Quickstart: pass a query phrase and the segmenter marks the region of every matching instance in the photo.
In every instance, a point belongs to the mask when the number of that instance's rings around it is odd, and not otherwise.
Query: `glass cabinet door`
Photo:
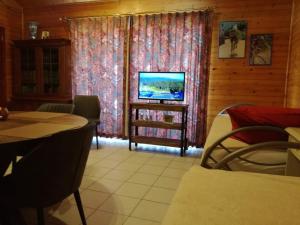
[[[36,93],[37,85],[36,73],[37,73],[36,69],[35,50],[34,48],[22,48],[21,51],[21,92],[24,94]]]
[[[13,41],[14,44],[13,49],[13,63],[12,74],[13,82],[12,87],[13,91],[12,96],[13,101],[20,103],[32,101],[33,108],[43,102],[57,101],[58,102],[69,102],[72,98],[70,61],[71,63],[71,42],[67,39],[56,39],[16,40]]]
[[[47,94],[54,94],[58,92],[59,84],[59,48],[50,47],[48,48],[43,48],[43,80],[44,84],[43,85],[44,93]]]

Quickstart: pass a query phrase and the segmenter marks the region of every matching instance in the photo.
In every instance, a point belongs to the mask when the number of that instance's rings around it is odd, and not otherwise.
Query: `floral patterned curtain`
[[[72,58],[72,63],[73,95],[98,95],[100,100],[101,108],[101,118],[100,131],[102,135],[111,136],[123,136],[124,132],[123,120],[124,116],[124,87],[125,83],[124,68],[125,53],[124,52],[127,33],[127,17],[100,17],[98,18],[93,18],[75,19],[71,21]]]
[[[211,12],[192,12],[188,13],[176,13],[133,16],[132,21],[130,44],[130,93],[129,100],[135,102],[140,100],[137,99],[138,81],[138,71],[165,72],[171,71],[174,72],[185,72],[186,76],[185,90],[185,104],[189,104],[188,125],[188,130],[187,135],[190,143],[200,146],[204,143],[206,131],[207,99],[208,77],[209,54],[211,35]],[[154,135],[159,135],[162,137],[177,138],[179,134],[175,131],[169,131],[161,129],[143,128],[143,132]],[[151,117],[160,118],[161,120],[161,115],[151,113]],[[145,112],[146,114],[151,112]]]

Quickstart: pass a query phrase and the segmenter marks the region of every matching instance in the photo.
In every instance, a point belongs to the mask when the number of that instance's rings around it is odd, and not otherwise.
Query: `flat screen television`
[[[169,101],[184,101],[185,85],[185,72],[139,72],[138,87],[138,99],[159,100],[162,104],[164,100]]]

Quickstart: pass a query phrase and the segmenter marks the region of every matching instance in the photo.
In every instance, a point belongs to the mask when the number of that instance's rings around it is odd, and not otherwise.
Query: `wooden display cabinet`
[[[5,82],[6,79],[5,74],[5,42],[5,31],[3,27],[0,27],[0,106],[6,106],[6,87]]]
[[[34,110],[41,104],[45,102],[57,102],[66,103],[72,101],[71,92],[70,59],[70,40],[64,39],[46,39],[42,40],[18,40],[14,41],[13,76],[13,93],[12,100],[9,107],[15,110]]]
[[[129,150],[131,150],[131,145],[133,141],[137,147],[137,143],[143,143],[148,144],[168,146],[175,147],[179,147],[181,151],[180,150],[180,155],[183,156],[187,147],[187,140],[186,135],[187,127],[187,123],[188,105],[180,104],[162,104],[140,103],[130,103],[129,110],[128,130],[129,138]],[[170,123],[163,121],[145,120],[142,118],[140,118],[139,111],[140,109],[145,110],[157,110],[162,111],[177,112],[181,114],[181,122],[179,123],[173,122],[175,123]],[[157,137],[141,136],[139,135],[138,130],[139,127],[147,127],[163,129],[173,129],[181,131],[180,139],[173,139]],[[134,127],[134,132],[131,131]]]

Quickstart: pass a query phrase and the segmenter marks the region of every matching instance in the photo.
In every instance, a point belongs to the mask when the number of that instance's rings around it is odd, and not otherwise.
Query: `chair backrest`
[[[73,101],[74,107],[74,111],[73,113],[77,115],[82,116],[88,119],[99,119],[101,110],[98,96],[92,95],[91,96],[85,95],[76,95],[74,98],[74,103]]]
[[[65,131],[55,134],[47,139],[28,154],[23,157],[16,165],[12,174],[12,178],[16,186],[17,199],[20,207],[47,207],[60,201],[76,191],[80,186],[87,159],[91,144],[94,125],[90,124],[82,128]]]
[[[74,107],[74,105],[72,104],[53,103],[43,103],[37,110],[37,111],[46,112],[52,112],[69,113],[73,113]]]

